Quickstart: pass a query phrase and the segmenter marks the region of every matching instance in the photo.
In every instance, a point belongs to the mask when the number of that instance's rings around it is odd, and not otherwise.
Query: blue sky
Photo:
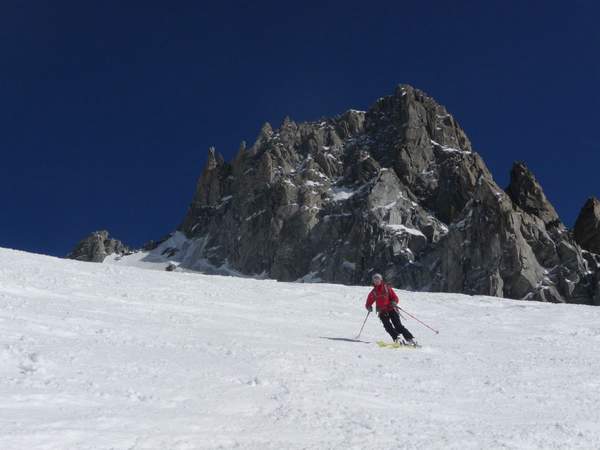
[[[593,1],[379,2],[217,2],[213,5],[189,1],[12,1],[0,4],[0,149],[2,157],[0,188],[3,210],[0,221],[0,246],[63,256],[78,240],[93,230],[104,229],[134,247],[172,231],[184,216],[206,158],[207,148],[212,144],[229,159],[237,150],[241,139],[252,143],[265,120],[277,127],[287,114],[299,121],[334,115],[350,108],[365,109],[379,97],[391,93],[397,83],[409,83],[432,95],[458,119],[502,187],[506,185],[513,160],[523,160],[534,172],[565,223],[572,225],[586,197],[600,196],[598,126],[600,111],[600,32],[597,23],[600,7]]]

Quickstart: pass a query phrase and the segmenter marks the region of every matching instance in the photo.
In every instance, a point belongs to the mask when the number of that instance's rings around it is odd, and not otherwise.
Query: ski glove
[[[366,306],[366,309],[370,312],[374,311],[373,310],[372,306]]]

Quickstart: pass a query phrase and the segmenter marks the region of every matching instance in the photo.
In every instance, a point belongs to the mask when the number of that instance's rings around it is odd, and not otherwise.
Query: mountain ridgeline
[[[251,149],[242,144],[236,157],[228,163],[212,148],[181,230],[190,238],[205,240],[200,256],[217,266],[226,264],[245,274],[265,274],[280,280],[291,281],[300,279],[353,284],[367,283],[373,271],[378,271],[399,288],[502,296],[511,298],[584,303],[599,303],[598,257],[583,250],[562,223],[532,173],[520,162],[513,167],[509,188],[501,189],[455,119],[439,104],[419,90],[401,84],[391,96],[381,98],[366,112],[351,110],[335,118],[309,123],[295,123],[287,118],[277,131],[265,124]]]
[[[600,304],[600,256],[593,252],[600,252],[600,208],[593,202],[583,209],[579,237],[565,227],[532,173],[521,162],[513,166],[509,187],[501,189],[460,126],[447,110],[421,91],[401,84],[392,95],[380,98],[367,112],[350,110],[334,118],[300,124],[286,118],[278,130],[265,123],[255,143],[248,149],[243,142],[235,158],[229,163],[211,147],[191,205],[178,231],[197,244],[192,255],[187,255],[182,265],[192,268],[196,260],[208,261],[213,267],[226,266],[244,274],[258,274],[285,281],[318,281],[349,284],[367,284],[373,272],[381,272],[394,286],[404,289],[490,295],[517,299],[594,304]]]

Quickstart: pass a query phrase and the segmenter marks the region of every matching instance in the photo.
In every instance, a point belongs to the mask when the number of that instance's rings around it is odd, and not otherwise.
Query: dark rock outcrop
[[[108,255],[115,254],[125,254],[130,253],[130,249],[120,241],[109,237],[108,231],[103,230],[94,232],[79,242],[75,247],[66,257],[70,259],[92,262],[103,262]]]
[[[560,219],[553,206],[547,199],[541,187],[529,169],[521,162],[516,162],[512,167],[510,183],[506,191],[513,203],[526,212],[532,215],[539,217],[545,224],[558,223]]]
[[[578,244],[584,249],[596,254],[600,254],[600,202],[596,197],[592,197],[587,200],[580,213],[576,221],[574,229],[574,237]]]

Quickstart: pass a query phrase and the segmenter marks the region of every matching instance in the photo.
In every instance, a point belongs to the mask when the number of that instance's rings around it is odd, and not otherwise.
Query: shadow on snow
[[[321,339],[325,339],[335,341],[351,342],[356,343],[364,343],[368,344],[371,342],[367,341],[359,340],[350,338],[332,337],[321,336],[319,338]]]

